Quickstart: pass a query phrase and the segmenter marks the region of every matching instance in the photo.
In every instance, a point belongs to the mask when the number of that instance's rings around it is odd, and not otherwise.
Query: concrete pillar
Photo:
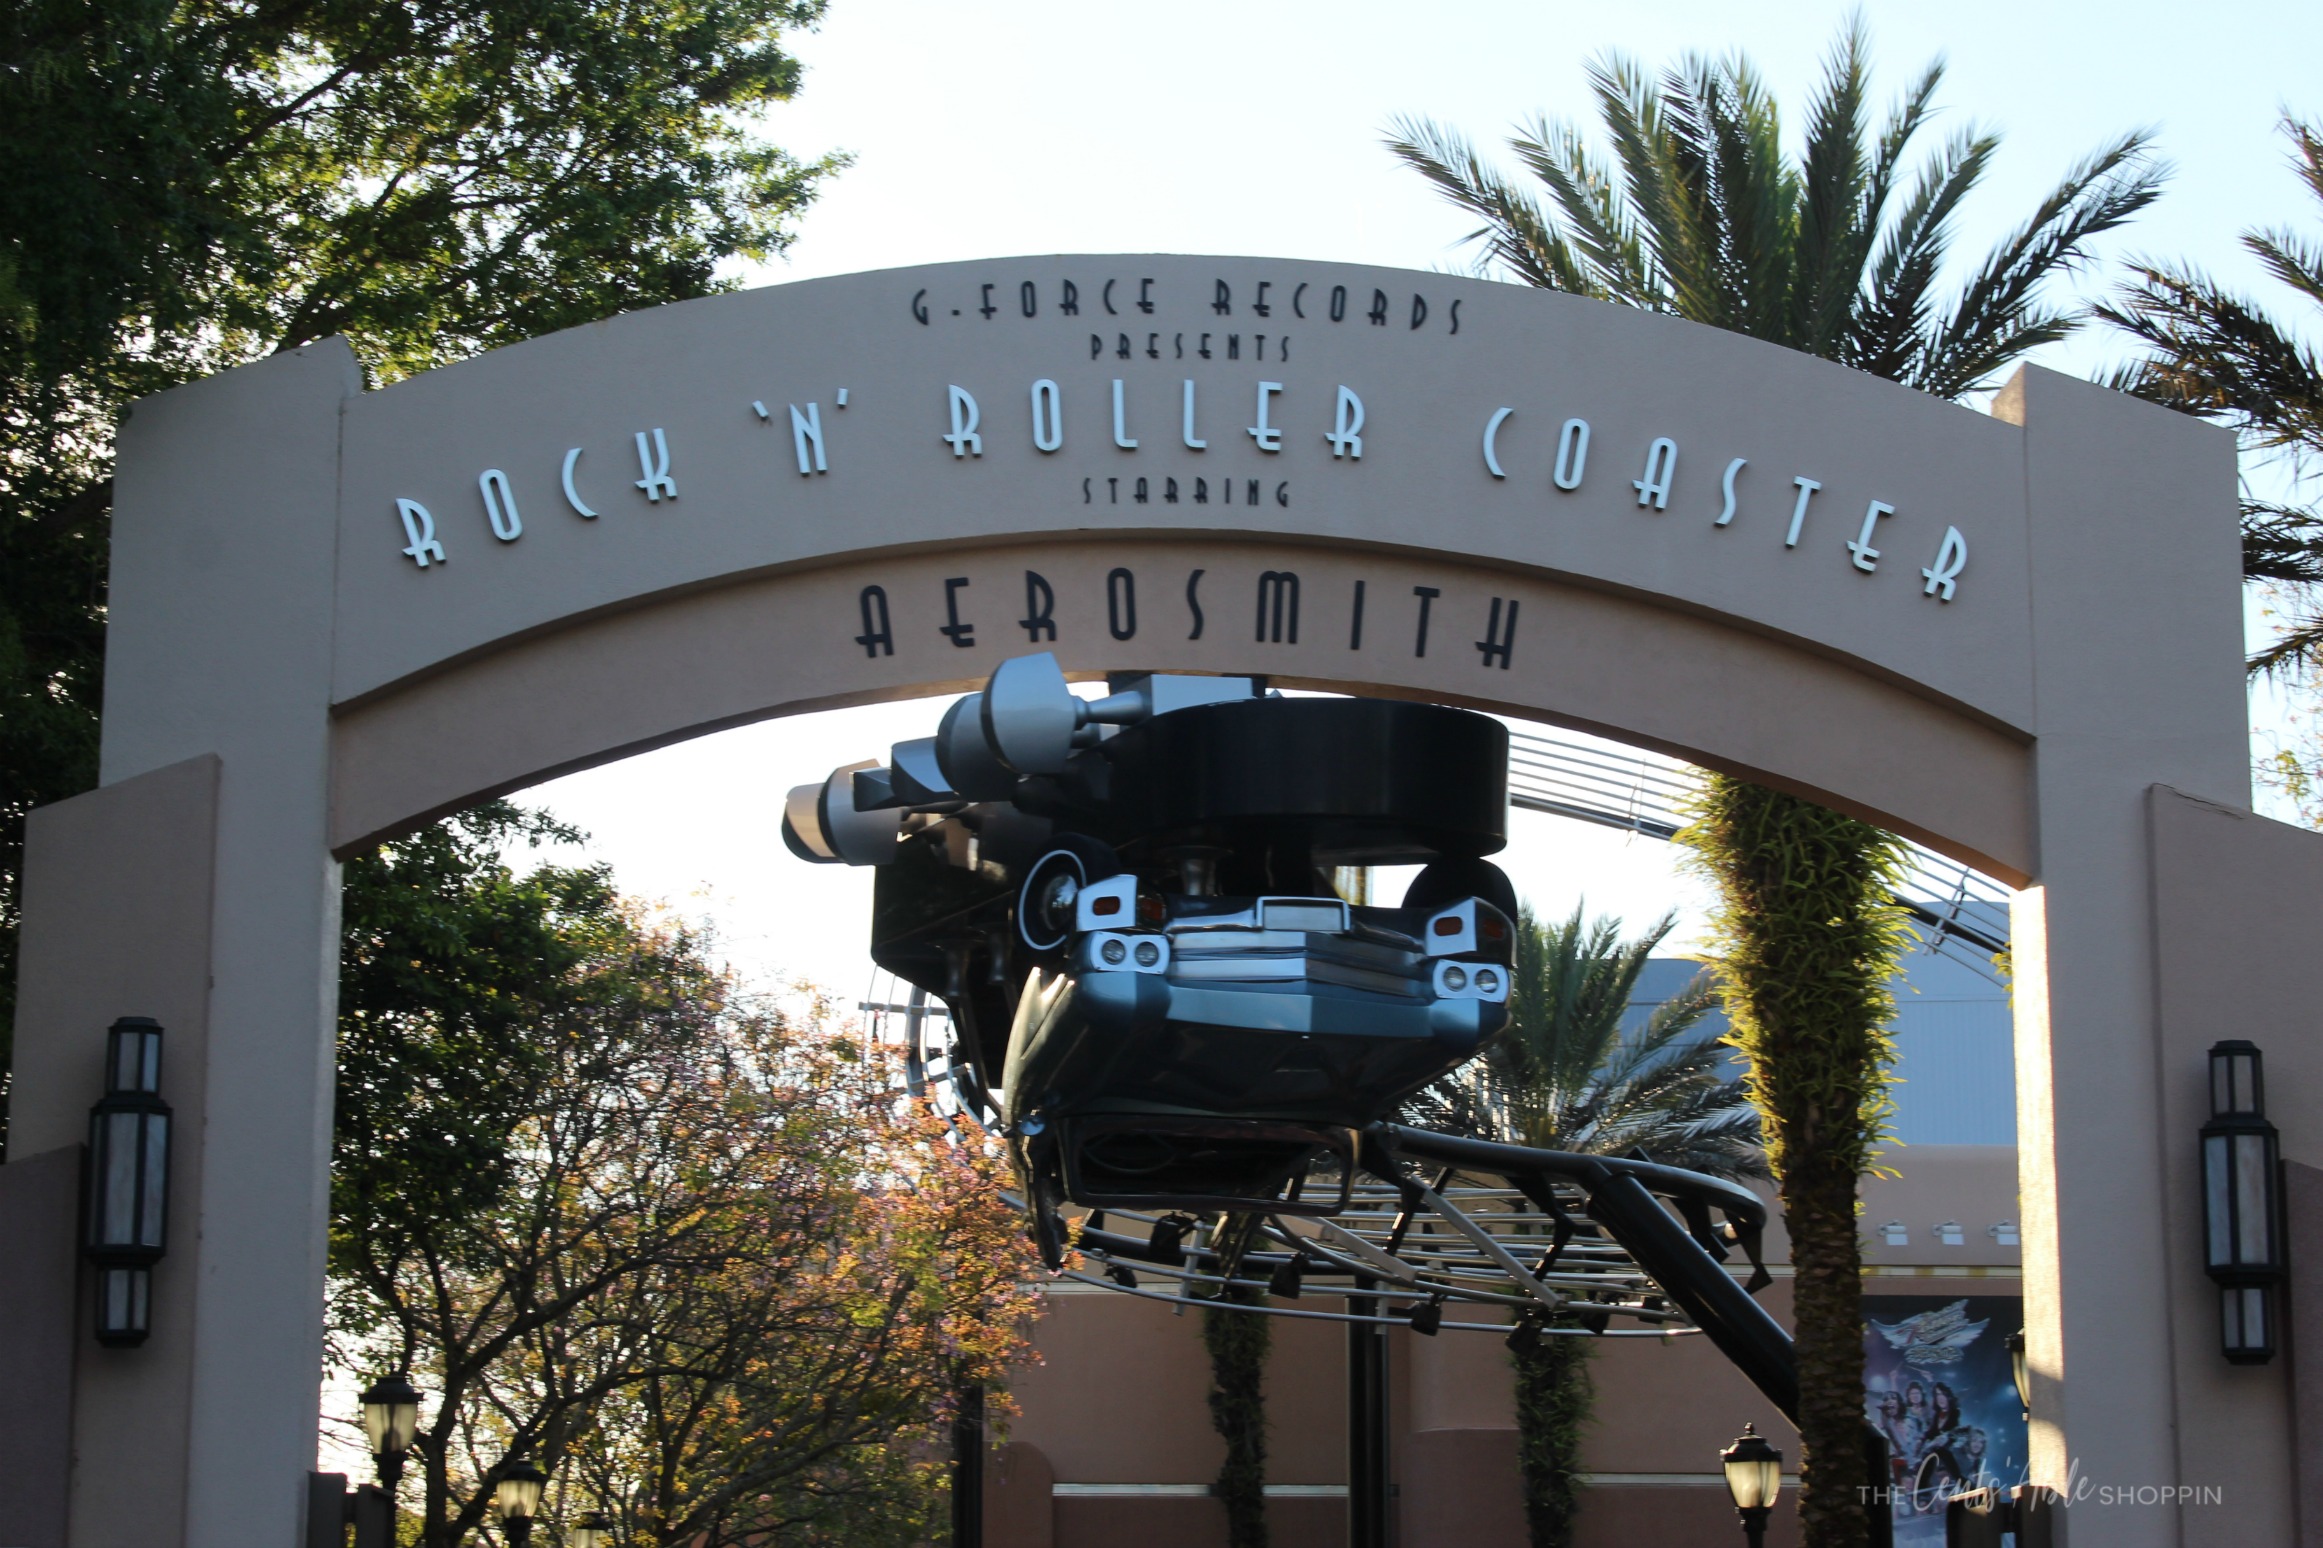
[[[351,351],[334,339],[139,402],[122,424],[114,519],[101,790],[34,817],[14,1116],[19,1154],[73,1141],[95,1090],[103,1028],[115,1014],[155,1014],[169,1027],[163,1093],[179,1110],[170,1254],[158,1271],[154,1337],[122,1360],[84,1348],[75,1375],[76,1424],[93,1443],[76,1446],[69,1542],[76,1548],[291,1548],[302,1535],[306,1472],[313,1467],[321,1359],[337,943],[337,873],[326,844],[340,406],[361,387]],[[198,804],[189,786],[214,781],[214,876],[205,875],[189,919],[145,919],[135,902],[148,889],[182,902],[196,856],[139,823],[117,823],[142,775],[170,787],[162,806]],[[193,1003],[159,1008],[134,980],[196,942]],[[131,905],[127,915],[52,907],[43,886]],[[210,819],[190,823],[208,868]]]
[[[66,1465],[36,1474],[49,1508],[33,1518],[0,1514],[0,1540],[18,1548],[63,1548],[64,1544],[151,1545],[182,1541],[197,1327],[204,1149],[201,1140],[208,1048],[217,759],[200,756],[36,811],[28,822],[11,1137],[11,1175],[59,1154],[77,1157],[89,1107],[102,1094],[106,1028],[121,1015],[149,1015],[163,1024],[162,1094],[175,1110],[166,1258],[154,1269],[150,1340],[134,1350],[96,1346],[88,1275],[77,1259],[78,1225],[68,1204],[66,1228],[11,1237],[11,1268],[37,1263],[39,1279],[71,1286],[61,1308],[48,1298],[8,1329],[11,1345],[62,1346],[70,1379],[60,1399],[29,1398],[22,1417],[28,1429],[0,1459],[0,1472],[42,1468],[45,1457]]]
[[[2038,878],[2015,912],[2015,1001],[2027,1336],[2034,1377],[2032,1452],[2036,1479],[2062,1487],[2070,1474],[2100,1485],[2178,1483],[2168,1247],[2164,1225],[2153,918],[2145,792],[2157,780],[2217,802],[2249,804],[2233,439],[2223,431],[2057,374],[2028,367],[2001,393],[1993,412],[2025,429],[2036,731],[2034,793]],[[2130,1548],[2180,1543],[2174,1511],[2125,1508],[2070,1523],[2083,1542]]]

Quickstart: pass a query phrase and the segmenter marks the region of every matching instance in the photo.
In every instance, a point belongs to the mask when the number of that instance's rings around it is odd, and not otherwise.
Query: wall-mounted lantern
[[[2278,1135],[2265,1116],[2261,1051],[2244,1039],[2216,1043],[2209,1052],[2211,1118],[2201,1129],[2206,1271],[2221,1289],[2221,1348],[2230,1364],[2261,1364],[2272,1360],[2277,1344],[2274,1294],[2285,1272],[2280,1214]]]
[[[95,1330],[98,1342],[114,1348],[142,1345],[150,1332],[151,1268],[165,1251],[171,1109],[157,1095],[163,1027],[148,1017],[122,1017],[108,1031],[106,1094],[91,1108],[83,1251],[97,1271]]]

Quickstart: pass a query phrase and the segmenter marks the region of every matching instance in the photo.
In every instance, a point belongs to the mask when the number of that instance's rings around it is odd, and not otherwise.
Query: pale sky
[[[764,284],[908,264],[1037,252],[1167,251],[1325,259],[1426,269],[1461,266],[1466,221],[1380,147],[1397,114],[1432,115],[1487,143],[1538,113],[1587,119],[1586,62],[1612,48],[1657,69],[1685,50],[1748,52],[1795,123],[1846,8],[1840,4],[1550,3],[1099,3],[1095,0],[836,0],[826,26],[796,43],[808,73],[799,101],[769,116],[770,135],[802,156],[843,149],[856,159],[806,216],[790,258],[749,276]],[[2116,133],[2150,125],[2176,170],[2165,199],[2107,252],[2186,257],[2250,289],[2260,284],[2234,235],[2252,224],[2312,224],[2275,128],[2280,109],[2323,115],[2323,5],[1902,4],[1867,5],[1883,104],[1939,52],[1951,65],[1931,146],[1974,123],[2004,133],[1986,189],[1962,216],[1960,251],[1979,254],[2076,159]],[[784,790],[932,729],[939,704],[839,711],[736,730],[551,783],[525,795],[585,828],[625,889],[717,923],[733,960],[754,976],[803,973],[853,1000],[867,988],[868,873],[797,863],[776,831]],[[1706,895],[1664,844],[1520,813],[1504,864],[1538,906],[1562,913],[1578,899],[1639,924],[1670,908],[1681,913],[1680,945],[1698,928]],[[2094,372],[2118,352],[2095,333],[2048,357],[2060,369]]]

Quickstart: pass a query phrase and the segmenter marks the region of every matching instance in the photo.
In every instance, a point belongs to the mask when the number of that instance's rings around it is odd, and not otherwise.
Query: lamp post
[[[2211,1119],[2201,1128],[2205,1269],[2221,1291],[2221,1350],[2230,1364],[2264,1364],[2272,1359],[2276,1347],[2274,1291],[2284,1272],[2280,1225],[2278,1136],[2265,1115],[2261,1051],[2244,1039],[2217,1042],[2209,1052]]]
[[[1720,1454],[1725,1481],[1740,1518],[1749,1548],[1762,1548],[1766,1523],[1779,1496],[1783,1454],[1756,1434],[1754,1424],[1747,1424],[1742,1435]]]
[[[379,1378],[361,1394],[365,1430],[381,1487],[391,1499],[399,1483],[407,1453],[416,1436],[420,1393],[412,1386],[406,1374],[398,1372]]]
[[[505,1537],[512,1548],[526,1548],[548,1476],[520,1452],[504,1461],[495,1485],[493,1505],[500,1517]]]
[[[615,1548],[614,1539],[615,1524],[608,1514],[601,1510],[593,1510],[585,1515],[569,1529],[568,1534],[573,1548]]]
[[[149,1017],[122,1017],[108,1030],[107,1091],[90,1111],[84,1253],[97,1270],[95,1333],[101,1345],[132,1348],[145,1342],[150,1330],[151,1269],[165,1251],[171,1109],[157,1094],[163,1028]]]

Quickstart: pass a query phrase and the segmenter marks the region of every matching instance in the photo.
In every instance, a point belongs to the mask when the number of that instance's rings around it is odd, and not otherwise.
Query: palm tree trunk
[[[1684,838],[1719,883],[1715,957],[1736,1044],[1749,1060],[1748,1084],[1779,1185],[1794,1266],[1802,1448],[1800,1508],[1805,1548],[1860,1548],[1866,1539],[1860,1243],[1857,1232],[1857,1183],[1871,1163],[1892,1104],[1888,1094],[1890,982],[1908,937],[1894,895],[1904,855],[1898,840],[1869,824],[1736,778],[1712,776]]]
[[[1820,1157],[1817,1164],[1791,1167],[1781,1178],[1780,1193],[1794,1266],[1796,1351],[1800,1378],[1799,1423],[1804,1453],[1800,1507],[1805,1542],[1809,1548],[1861,1548],[1869,1526],[1861,1487],[1867,1483],[1864,1464],[1864,1405],[1860,1246],[1857,1231],[1857,1178],[1852,1168]]]
[[[1580,1504],[1579,1438],[1594,1400],[1588,1339],[1552,1334],[1511,1353],[1515,1369],[1520,1464],[1530,1548],[1570,1548]]]
[[[1266,1450],[1264,1380],[1271,1330],[1269,1317],[1212,1306],[1204,1310],[1204,1342],[1212,1364],[1212,1387],[1208,1397],[1213,1425],[1226,1444],[1226,1454],[1214,1487],[1227,1512],[1230,1548],[1268,1548],[1268,1535],[1264,1504]],[[1255,1305],[1264,1297],[1257,1289],[1229,1286],[1220,1298],[1239,1305]]]

